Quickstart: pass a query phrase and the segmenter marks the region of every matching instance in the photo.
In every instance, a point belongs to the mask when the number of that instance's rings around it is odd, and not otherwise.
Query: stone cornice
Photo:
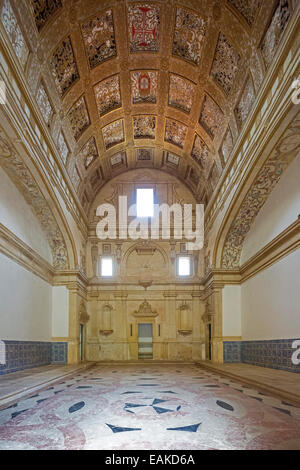
[[[251,277],[279,261],[282,258],[288,255],[295,250],[300,247],[300,216],[298,219],[283,231],[269,243],[241,266],[240,270],[241,276],[241,281],[244,282]]]
[[[54,283],[53,282],[54,270],[52,266],[38,254],[2,224],[0,222],[0,252],[2,253],[24,268],[50,284]]]
[[[248,260],[238,269],[214,269],[209,272],[202,281],[202,285],[207,289],[221,288],[228,284],[241,284],[248,280],[248,279],[271,266],[300,247],[300,216],[296,221],[289,226]]]

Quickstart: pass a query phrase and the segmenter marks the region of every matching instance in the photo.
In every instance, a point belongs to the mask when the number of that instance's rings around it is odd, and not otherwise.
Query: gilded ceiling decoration
[[[124,127],[123,120],[117,120],[108,125],[102,129],[102,132],[105,145],[106,149],[108,149],[111,147],[124,141]]]
[[[218,168],[216,164],[214,162],[212,169],[211,168],[210,181],[213,189],[215,189],[216,186],[218,182],[220,174]]]
[[[84,43],[90,67],[92,69],[105,61],[114,57],[117,55],[114,28],[113,15],[112,10],[108,10],[100,14],[84,23],[81,26]]]
[[[224,115],[222,111],[215,101],[209,96],[205,95],[202,106],[199,122],[209,135],[212,139],[221,132],[224,124]]]
[[[228,127],[224,138],[222,144],[221,148],[221,152],[225,162],[227,161],[232,151],[234,143],[233,144],[233,139],[231,131],[229,127]]]
[[[179,122],[170,119],[166,119],[165,137],[165,141],[182,148],[184,147],[184,143],[187,131],[187,127],[183,124]]]
[[[8,0],[4,0],[4,1],[1,13],[1,18],[3,25],[11,43],[15,53],[19,60],[22,67],[24,68],[27,62],[29,50],[13,10]]]
[[[39,32],[48,21],[62,6],[62,0],[30,0],[34,11],[35,22]]]
[[[188,80],[182,77],[177,75],[172,74],[170,75],[169,90],[169,98],[168,105],[177,108],[185,112],[190,113],[196,90],[195,84]]]
[[[143,138],[154,139],[155,137],[156,121],[156,117],[154,116],[145,115],[141,116],[134,116],[133,118],[134,132],[134,138],[137,139]]]
[[[151,103],[155,104],[157,98],[158,76],[158,71],[135,71],[131,73],[132,100],[133,104],[144,103]]]
[[[38,89],[36,98],[38,105],[47,125],[49,125],[52,119],[54,112],[54,110],[50,101],[44,85],[43,82],[41,82]]]
[[[228,41],[224,35],[225,34],[220,33],[219,36],[211,71],[211,74],[215,81],[219,84],[226,94],[229,94],[234,83],[235,78],[238,70],[238,66],[241,58],[237,51],[234,48]]]
[[[86,170],[90,167],[90,166],[98,157],[98,152],[96,142],[94,137],[91,137],[84,146],[79,153],[78,160],[82,162]]]
[[[80,78],[74,54],[70,36],[68,36],[61,42],[55,51],[50,61],[50,65],[55,83],[59,94],[62,98],[73,84]]]
[[[288,0],[278,0],[278,5],[272,18],[263,40],[260,47],[264,60],[265,64],[268,69],[274,57],[286,25],[290,17],[291,13]]]
[[[119,75],[115,75],[106,79],[99,83],[94,87],[94,91],[97,105],[100,117],[108,112],[118,108],[122,105],[121,101],[120,84]]]
[[[153,159],[154,152],[153,149],[137,149],[137,161],[152,161]]]
[[[76,190],[78,189],[81,179],[81,178],[77,169],[76,164],[73,169],[72,176],[71,178],[74,186]]]
[[[66,142],[66,140],[62,131],[59,134],[58,138],[58,142],[57,147],[58,147],[58,151],[64,163],[66,163],[69,152],[69,148]]]
[[[235,218],[227,235],[223,251],[222,264],[222,268],[237,268],[239,265],[244,241],[258,213],[266,201],[269,195],[279,180],[283,172],[300,151],[300,114],[298,114],[274,148],[269,158],[259,173],[257,177],[243,202],[238,213]]]
[[[182,8],[177,8],[176,17],[176,21],[173,44],[173,54],[196,65],[199,65],[203,42],[206,30],[206,22],[197,14],[191,11],[186,10]]]
[[[124,152],[120,152],[111,157],[110,161],[112,169],[117,167],[122,166],[125,164],[126,164],[126,153]]]
[[[169,0],[144,1],[126,0],[46,0],[14,1],[2,0],[1,20],[45,121],[57,145],[59,154],[70,170],[76,166],[81,178],[77,192],[86,210],[95,196],[91,188],[98,188],[99,177],[92,186],[91,179],[98,169],[106,181],[112,177],[112,168],[122,171],[147,161],[154,167],[169,171],[192,187],[196,199],[205,203],[209,200],[216,170],[212,169],[214,161],[220,177],[220,169],[229,158],[243,124],[251,110],[268,66],[276,53],[288,20],[292,15],[291,5],[285,0],[217,0],[183,0],[177,3]],[[111,166],[111,159],[117,144],[115,152],[126,156],[119,166]],[[200,182],[197,186],[196,180],[189,168],[199,172]],[[65,128],[64,115],[72,126]],[[34,20],[41,35],[33,28]],[[149,161],[149,147],[153,148]],[[73,180],[78,184],[76,174]]]
[[[255,100],[255,94],[253,82],[251,76],[249,75],[246,81],[246,83],[242,94],[239,102],[234,111],[239,128],[241,128],[241,127],[243,123],[246,119],[250,111]]]
[[[197,187],[200,181],[200,176],[197,171],[193,168],[190,168],[189,175],[189,179],[191,180],[192,184]]]
[[[200,136],[196,135],[195,137],[194,144],[193,146],[191,155],[194,160],[199,164],[202,169],[206,170],[210,167],[211,159],[209,150],[206,144],[201,138]]]
[[[172,153],[168,152],[166,158],[167,163],[168,163],[177,167],[178,166],[180,161],[180,157]]]
[[[247,22],[249,26],[252,26],[255,20],[257,14],[262,2],[262,0],[228,0],[229,3],[234,6]]]
[[[128,6],[128,23],[130,43],[130,53],[147,51],[152,52],[157,52],[159,48],[159,34],[160,14],[160,10],[159,6],[148,3],[133,5]]]
[[[68,118],[70,123],[75,140],[78,140],[86,129],[90,126],[90,120],[84,96],[82,96],[71,108],[68,114]]]

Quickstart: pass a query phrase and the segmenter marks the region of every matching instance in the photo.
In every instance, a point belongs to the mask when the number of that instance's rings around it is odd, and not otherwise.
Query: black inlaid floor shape
[[[227,410],[230,411],[234,411],[234,408],[229,404],[223,401],[219,400],[216,401],[216,402],[218,406],[222,407],[222,408]]]
[[[69,413],[73,413],[80,410],[81,409],[85,406],[85,402],[83,401],[76,403],[69,408]]]

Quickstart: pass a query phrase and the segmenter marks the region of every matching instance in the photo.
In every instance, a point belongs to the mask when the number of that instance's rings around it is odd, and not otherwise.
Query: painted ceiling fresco
[[[141,52],[146,51],[153,52],[157,52],[159,47],[159,35],[160,13],[160,8],[156,5],[146,3],[144,4],[130,5],[128,9],[128,24],[130,40],[130,52]]]
[[[222,111],[215,101],[208,95],[205,95],[202,106],[199,122],[210,136],[212,139],[221,131],[224,124],[224,116]]]
[[[111,147],[124,141],[124,129],[123,120],[119,120],[114,122],[113,122],[102,129],[103,138],[105,145],[106,149],[109,149]]]
[[[165,135],[165,141],[182,148],[184,147],[184,143],[187,131],[187,127],[183,124],[167,118],[166,122]]]
[[[118,108],[122,106],[121,99],[120,86],[119,75],[114,76],[104,80],[95,86],[94,89],[96,101],[100,117],[108,112]]]
[[[203,44],[206,28],[206,22],[198,15],[190,11],[181,8],[177,8],[175,30],[173,44],[173,54],[185,60],[190,61],[196,65],[199,65],[202,47],[202,42]]]
[[[152,116],[145,115],[141,116],[137,116],[133,117],[134,133],[134,137],[135,139],[144,138],[153,139],[155,138],[156,120],[155,116]]]
[[[172,74],[170,75],[169,92],[169,100],[168,105],[177,108],[185,112],[190,113],[196,90],[195,84],[188,80],[182,77],[177,75]]]
[[[75,140],[78,140],[83,133],[90,125],[90,120],[84,96],[82,96],[72,107],[69,111],[68,116],[72,130]]]
[[[231,44],[229,43],[224,34],[220,33],[219,36],[214,58],[211,71],[211,74],[214,79],[222,88],[227,95],[230,92],[235,80],[238,71],[238,67],[241,57]]]
[[[228,0],[228,1],[244,18],[247,22],[249,26],[252,26],[254,22],[260,6],[262,2],[262,0]]]
[[[164,0],[151,1],[57,0],[30,0],[26,2],[2,0],[0,17],[16,58],[31,84],[35,99],[45,122],[55,141],[63,163],[67,164],[79,198],[87,209],[95,195],[91,188],[98,190],[100,180],[103,182],[111,177],[111,168],[120,170],[147,162],[156,167],[171,171],[190,186],[197,199],[207,203],[226,164],[230,159],[234,145],[243,129],[254,104],[265,75],[276,54],[293,13],[292,2],[285,0],[221,0],[214,2],[207,0],[185,0],[177,3]],[[118,166],[112,164],[111,159],[118,154],[127,156]]]
[[[30,0],[33,8],[35,21],[38,30],[39,32],[48,21],[56,12],[62,8],[62,0]]]
[[[92,69],[96,67],[106,60],[116,56],[117,53],[114,29],[113,16],[112,10],[108,10],[103,13],[82,24],[81,26],[84,44],[90,67]]]
[[[80,78],[75,57],[74,54],[71,39],[68,35],[59,45],[53,55],[50,61],[50,65],[56,86],[59,94],[62,98],[73,84]]]
[[[87,170],[92,163],[98,158],[98,152],[96,142],[94,137],[91,137],[80,151],[78,160],[81,161],[85,168]]]
[[[151,103],[155,104],[157,98],[158,76],[158,71],[135,71],[131,73],[132,100],[133,104],[144,103]]]

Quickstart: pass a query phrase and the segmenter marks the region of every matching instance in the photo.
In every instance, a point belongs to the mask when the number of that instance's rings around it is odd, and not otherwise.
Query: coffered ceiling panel
[[[30,84],[46,125],[51,132],[62,161],[66,166],[83,206],[87,209],[101,186],[118,172],[149,165],[170,172],[190,186],[197,200],[207,202],[219,179],[222,169],[230,158],[235,143],[254,104],[265,74],[275,55],[293,11],[290,0],[162,0],[147,1],[123,0],[2,0],[1,22],[30,83],[33,76],[36,84]],[[19,25],[22,11],[22,29]],[[27,7],[28,15],[23,15]]]

